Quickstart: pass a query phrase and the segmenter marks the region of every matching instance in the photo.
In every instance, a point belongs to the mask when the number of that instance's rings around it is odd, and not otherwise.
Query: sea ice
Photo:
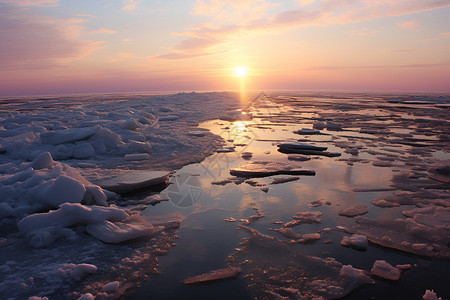
[[[383,260],[376,260],[371,271],[371,275],[377,276],[386,279],[395,281],[396,280],[400,279],[401,273],[401,271],[393,266],[387,262]]]
[[[306,135],[316,135],[321,133],[320,130],[306,128],[302,128],[302,129],[294,131],[295,134]]]
[[[355,234],[350,237],[348,236],[344,236],[341,241],[341,245],[354,248],[360,250],[366,250],[368,244],[368,240],[366,236],[357,234]]]
[[[323,213],[319,211],[306,211],[304,212],[297,212],[293,217],[294,220],[287,223],[282,226],[286,228],[298,226],[298,225],[303,224],[321,223],[321,221],[320,217]]]
[[[278,147],[281,149],[295,149],[310,150],[323,151],[327,150],[327,147],[311,145],[312,144],[301,143],[291,142],[289,143],[284,143],[278,144]]]
[[[384,220],[378,220],[360,217],[356,220],[357,226],[351,229],[357,233],[366,235],[371,242],[384,246],[420,255],[442,257],[450,257],[450,251],[448,247],[450,208],[438,207],[419,209],[402,213],[412,217],[406,219]]]
[[[278,229],[273,229],[273,230],[278,232],[284,236],[291,239],[300,239],[302,237],[301,235],[296,233],[290,228],[280,228]]]
[[[114,207],[86,206],[76,203],[63,203],[59,209],[51,211],[47,213],[36,213],[28,216],[19,221],[17,225],[19,229],[22,233],[26,233],[52,226],[69,227],[78,224],[83,224],[100,223],[105,220],[118,221],[124,220],[128,215],[125,211]]]
[[[138,172],[129,172],[110,178],[106,178],[97,180],[96,183],[100,186],[105,189],[116,193],[123,194],[132,192],[143,189],[150,188],[156,185],[163,184],[168,182],[169,174],[171,172],[165,171],[140,171]]]
[[[288,160],[299,161],[307,161],[311,159],[310,157],[298,154],[288,154]]]
[[[96,133],[100,129],[99,125],[94,127],[68,129],[64,130],[50,131],[41,134],[41,140],[43,144],[57,145],[66,143],[70,143],[88,139]]]
[[[119,289],[120,285],[121,284],[117,281],[113,281],[108,283],[103,286],[102,291],[109,292],[114,292]]]
[[[245,282],[252,298],[262,299],[267,298],[274,299],[274,295],[280,297],[288,292],[293,293],[288,298],[299,299],[333,299],[343,297],[362,285],[375,283],[363,270],[356,269],[349,265],[344,265],[332,258],[325,259],[307,255],[297,252],[278,239],[260,233],[254,229],[245,227],[250,233],[250,237],[244,240],[241,248],[230,257],[231,265],[241,267],[244,275],[241,280]]]
[[[424,296],[423,294],[423,299],[426,300],[443,300],[440,296],[439,299],[437,295],[433,290],[429,291],[431,290],[426,290]]]
[[[142,237],[149,237],[164,229],[163,225],[155,227],[149,222],[139,215],[133,215],[120,222],[112,222],[105,220],[100,223],[90,223],[86,226],[86,230],[89,234],[102,241],[108,243],[118,243]]]
[[[241,268],[237,267],[231,267],[224,269],[214,270],[204,274],[191,277],[187,278],[182,282],[187,285],[196,284],[208,283],[209,282],[228,279],[232,279],[236,277],[240,274],[242,273],[242,272]]]
[[[295,181],[300,179],[300,177],[294,176],[290,177],[286,177],[276,178],[269,184],[279,184],[288,182]]]
[[[326,152],[327,148],[328,147],[324,147],[316,146],[304,143],[296,143],[290,142],[292,143],[282,143],[277,146],[279,147],[278,151],[282,153],[290,154],[294,153],[298,154],[311,155],[315,155],[331,157],[336,157],[341,155],[340,153]]]
[[[344,209],[340,211],[339,210],[339,215],[343,216],[352,217],[365,214],[368,212],[369,206],[366,204],[359,204],[352,207]]]
[[[285,174],[290,175],[311,175],[312,177],[316,173],[312,170],[307,170],[301,169],[300,165],[292,163],[273,162],[263,161],[257,161],[253,162],[250,162],[240,166],[240,168],[230,169],[230,174],[234,176],[243,177],[265,177],[275,175]]]

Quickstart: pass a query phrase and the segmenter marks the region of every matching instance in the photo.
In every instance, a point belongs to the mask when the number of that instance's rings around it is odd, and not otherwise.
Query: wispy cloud
[[[321,70],[319,71],[328,70],[334,70],[357,69],[401,69],[424,68],[429,68],[436,67],[449,66],[450,62],[446,62],[448,63],[432,64],[416,64],[394,65],[379,65],[357,66],[316,66],[306,69],[309,70]]]
[[[131,11],[135,9],[136,9],[137,4],[139,4],[140,0],[125,0],[123,1],[124,5],[122,8],[122,10]]]
[[[419,24],[419,22],[415,21],[403,21],[405,22],[401,22],[397,23],[398,26],[404,29],[412,30],[417,28]]]
[[[442,38],[449,38],[450,36],[450,32],[443,32],[439,34]]]
[[[17,6],[34,6],[43,7],[54,6],[58,5],[59,0],[0,0],[0,3],[12,5]]]
[[[205,42],[205,48],[209,48],[240,36],[264,33],[311,25],[320,26],[325,26],[333,24],[343,24],[352,23],[384,17],[405,15],[450,6],[450,1],[446,0],[369,0],[344,0],[340,1],[330,0],[315,1],[312,5],[308,0],[302,4],[311,4],[307,6],[301,6],[297,9],[283,12],[267,17],[263,1],[257,1],[246,0],[241,2],[229,0],[222,1],[216,0],[198,0],[194,9],[194,13],[215,16],[212,22],[177,34],[203,40],[211,40],[210,44]],[[241,7],[258,7],[261,11],[253,17],[242,20]],[[183,41],[173,49],[190,51],[182,45],[187,42]],[[195,50],[198,54],[201,50],[196,46]],[[227,22],[222,22],[225,15]],[[215,12],[222,16],[217,18]],[[233,23],[229,20],[238,20]]]
[[[80,24],[85,19],[57,19],[40,15],[30,10],[26,10],[9,6],[0,6],[0,38],[1,42],[0,60],[3,70],[26,69],[44,69],[57,66],[64,62],[80,58],[85,56],[100,48],[100,42],[89,41],[80,39],[81,32],[84,28]]]

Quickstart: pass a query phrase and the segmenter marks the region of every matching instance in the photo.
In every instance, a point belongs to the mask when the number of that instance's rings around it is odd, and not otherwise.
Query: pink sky
[[[350,0],[346,1],[326,0],[256,1],[251,0],[148,1],[131,0],[119,1],[96,1],[20,0],[0,0],[0,95],[60,94],[94,92],[182,91],[239,90],[241,79],[235,76],[232,67],[245,66],[250,69],[245,79],[247,88],[254,90],[328,90],[422,92],[450,92],[450,26],[448,22],[450,4],[449,0]]]

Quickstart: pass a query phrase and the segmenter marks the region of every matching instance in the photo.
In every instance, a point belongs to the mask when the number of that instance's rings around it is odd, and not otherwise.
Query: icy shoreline
[[[180,220],[161,221],[155,224],[139,214],[142,209],[121,208],[109,203],[121,198],[112,185],[109,192],[92,182],[114,183],[105,179],[123,176],[124,183],[116,182],[117,190],[140,188],[165,181],[149,171],[137,178],[131,170],[173,170],[190,163],[201,161],[221,144],[221,138],[205,131],[201,134],[191,134],[200,122],[218,117],[222,113],[239,105],[239,98],[233,93],[182,93],[175,95],[161,95],[138,99],[103,99],[95,101],[64,100],[62,104],[43,108],[37,105],[40,100],[2,103],[0,113],[0,223],[2,252],[16,253],[18,248],[26,259],[21,262],[17,255],[4,255],[2,261],[0,291],[1,298],[27,298],[33,296],[73,299],[83,296],[87,299],[95,296],[99,299],[110,299],[118,297],[156,267],[157,256],[165,254],[172,245]],[[127,275],[126,270],[134,275]]]

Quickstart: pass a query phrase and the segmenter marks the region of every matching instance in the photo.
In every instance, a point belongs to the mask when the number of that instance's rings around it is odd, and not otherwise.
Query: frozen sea
[[[450,95],[299,92],[256,92],[245,95],[228,92],[166,94],[117,94],[0,98],[0,299],[287,299],[448,299],[450,270]]]

